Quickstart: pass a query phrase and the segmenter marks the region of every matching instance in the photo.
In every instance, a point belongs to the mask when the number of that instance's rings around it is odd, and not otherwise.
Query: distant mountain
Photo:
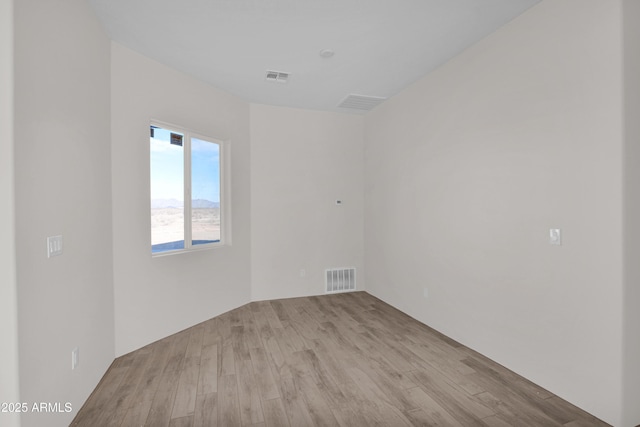
[[[214,202],[204,199],[196,199],[192,201],[192,208],[219,208],[220,206],[219,202]]]
[[[175,199],[152,199],[151,202],[151,208],[153,209],[166,208],[182,208],[184,205],[183,201],[182,201]]]
[[[176,208],[184,208],[184,202],[176,199],[151,199],[151,209]],[[192,201],[192,208],[219,208],[220,206],[219,202],[213,202],[209,200],[203,199],[197,199]]]

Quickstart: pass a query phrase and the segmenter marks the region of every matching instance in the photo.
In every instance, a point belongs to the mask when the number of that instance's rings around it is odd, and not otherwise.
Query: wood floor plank
[[[384,391],[386,401],[393,405],[403,412],[414,410],[419,408],[409,396],[402,384],[396,381],[392,378],[386,375],[382,369],[377,369],[370,367],[373,365],[363,365],[361,368],[364,373],[377,385],[379,389]]]
[[[562,419],[569,420],[563,425],[571,424],[578,425],[604,427],[606,424],[592,415],[585,412],[573,405],[556,396],[553,396],[545,399],[545,405],[541,408],[548,413],[553,414],[553,417],[557,419]]]
[[[333,322],[330,321],[322,323],[322,338],[327,341],[327,345],[337,349],[342,353],[344,362],[349,366],[355,365],[354,359],[359,358],[366,357],[366,353],[353,341],[358,339],[358,334],[353,334],[345,335],[344,331],[337,327]]]
[[[73,426],[87,426],[96,425],[107,409],[109,404],[120,384],[126,377],[129,367],[125,366],[117,367],[115,362],[109,369],[83,407],[75,417],[71,424]]]
[[[250,360],[250,355],[248,343],[246,337],[244,326],[240,325],[241,326],[231,326],[231,341],[233,348],[234,355],[236,362]]]
[[[241,426],[240,409],[238,398],[238,393],[237,380],[235,375],[225,375],[220,378],[218,397],[218,425],[223,426]]]
[[[152,404],[152,400],[146,399],[142,399],[144,400],[137,401],[130,406],[120,426],[123,427],[131,427],[144,426],[146,420],[149,414]]]
[[[607,424],[492,361],[364,292],[350,293],[256,302],[240,307],[116,359],[70,425],[81,427],[138,427],[143,425],[157,427],[284,427],[329,426],[353,427],[388,426],[601,427]]]
[[[502,381],[507,384],[517,385],[519,389],[529,397],[533,398],[544,399],[555,396],[552,393],[520,376],[480,354],[467,348],[459,349],[469,356],[460,361],[476,371],[480,371],[486,376],[494,378],[498,378]]]
[[[217,322],[217,331],[220,338],[225,340],[230,339],[231,335],[231,312],[228,312],[221,315],[216,318]]]
[[[165,363],[164,371],[181,370],[188,344],[190,332],[189,330],[185,330],[173,335],[171,338],[172,346],[166,365]]]
[[[428,374],[423,371],[414,371],[410,373],[422,389],[450,414],[462,424],[467,425],[482,424],[481,419],[495,414],[491,409],[469,395],[463,390],[457,387],[436,371],[434,370]]]
[[[194,412],[193,421],[193,427],[218,427],[218,399],[217,392],[211,392],[213,393],[201,394],[198,395]]]
[[[310,297],[318,311],[328,318],[328,321],[334,320],[339,318],[332,308],[331,300],[330,296],[319,297],[321,296]]]
[[[168,359],[172,344],[170,340],[165,339],[156,343],[152,347],[152,353],[143,375],[143,380],[139,382],[138,386],[134,394],[134,398],[122,423],[122,427],[135,426],[140,426],[144,424],[151,408],[152,401],[161,379],[161,376]]]
[[[288,349],[291,353],[303,350],[308,348],[306,343],[302,336],[293,324],[289,322],[284,322],[282,330],[277,330],[282,332],[279,337],[280,342],[285,342],[285,348],[281,347],[283,350]]]
[[[309,342],[319,338],[318,326],[312,318],[304,311],[303,307],[293,307],[295,306],[287,307],[285,306],[290,319],[288,323],[290,325],[294,328],[297,334],[307,347]]]
[[[258,348],[262,346],[262,342],[259,336],[258,331],[258,327],[256,324],[253,312],[250,307],[251,303],[244,308],[242,320],[243,320],[244,332],[244,338],[249,349],[254,348]]]
[[[572,420],[572,416],[548,403],[545,399],[540,399],[528,385],[520,382],[508,382],[502,374],[502,369],[486,367],[483,372],[483,366],[470,359],[468,363],[476,369],[476,373],[468,376],[483,387],[504,404],[502,407],[518,407],[518,416],[528,419],[537,426],[544,422],[548,425],[561,425]]]
[[[235,375],[235,358],[233,346],[231,339],[226,339],[228,340],[223,340],[222,348],[220,354],[220,359],[218,364],[220,369],[219,376],[231,375]]]
[[[495,415],[493,416],[484,418],[483,423],[489,427],[512,427],[515,425],[503,419],[498,415]]]
[[[198,377],[198,382],[197,395],[204,395],[217,392],[218,368],[218,344],[203,346],[201,356]]]
[[[160,380],[158,387],[154,396],[148,416],[144,426],[153,427],[157,427],[168,426],[170,422],[172,410],[178,383],[181,372],[180,370],[173,369],[165,370]]]
[[[213,318],[203,323],[204,328],[203,341],[202,345],[205,347],[218,344],[221,338],[221,330],[218,318]]]
[[[193,414],[195,408],[202,349],[202,344],[204,336],[204,325],[200,325],[191,329],[183,366],[179,380],[172,412],[172,418],[183,418]]]
[[[496,415],[484,418],[485,423],[491,422],[493,424],[506,423],[510,425],[516,425],[526,427],[534,427],[538,425],[542,422],[549,424],[555,423],[551,420],[536,419],[535,417],[530,417],[527,410],[521,410],[517,412],[512,411],[512,407],[506,404],[489,392],[484,392],[475,396],[487,406],[493,409]]]
[[[383,384],[378,384],[361,368],[350,368],[348,373],[367,399],[378,404],[380,407],[389,405],[393,405],[400,410],[408,410],[417,409],[414,404],[407,403],[407,407],[404,407],[403,403],[393,393],[389,393],[389,390],[383,390]]]
[[[348,406],[334,406],[331,410],[337,422],[340,427],[368,427],[371,425],[364,416],[357,411],[353,408]]]
[[[428,370],[435,369],[468,393],[474,395],[484,392],[486,390],[480,385],[469,375],[475,373],[474,370],[458,360],[448,358],[446,354],[431,351],[430,349],[426,349],[423,345],[411,344],[402,344],[419,357],[421,359],[413,362],[417,367]],[[435,360],[438,360],[438,363],[430,363]],[[460,367],[465,365],[466,369]]]
[[[262,311],[267,319],[268,322],[272,329],[276,329],[283,328],[283,326],[280,320],[271,303],[268,300],[262,308]]]
[[[262,343],[263,347],[266,339],[273,337],[273,329],[265,312],[265,308],[261,308],[260,311],[253,311],[253,317],[257,327],[258,331],[258,335]]]
[[[200,359],[197,357],[188,357],[185,361],[183,369],[178,380],[178,385],[176,393],[176,398],[173,405],[172,414],[172,418],[182,418],[192,414],[195,410],[196,396],[198,384],[198,376],[200,368]]]
[[[185,417],[175,418],[170,421],[169,427],[193,427],[193,416],[187,416]]]
[[[335,382],[333,378],[331,378],[323,363],[319,359],[316,354],[313,350],[307,349],[297,353],[302,364],[306,365],[306,370],[316,383],[320,383]]]
[[[258,389],[261,397],[263,401],[278,398],[280,397],[278,387],[271,370],[264,347],[250,348],[251,359]]]
[[[135,397],[135,391],[143,377],[144,371],[152,353],[151,351],[137,352],[135,358],[132,362],[127,371],[126,376],[115,391],[114,396],[103,410],[101,415],[97,423],[103,426],[117,426],[121,424]]]
[[[342,352],[337,348],[322,340],[314,340],[310,347],[327,373],[327,376],[331,379],[333,383],[338,384],[349,379],[348,378],[345,368],[349,366],[345,363],[345,359],[339,358]]]
[[[301,393],[306,404],[307,409],[313,421],[313,425],[321,427],[335,427],[338,423],[332,412],[326,396],[320,390],[312,377],[306,375],[296,376],[297,385],[300,393]]]
[[[415,369],[419,358],[407,349],[399,345],[389,345],[388,338],[376,336],[376,331],[359,333],[359,338],[355,342],[366,354],[378,356],[377,358],[382,364],[389,364],[393,366],[395,370],[402,372],[407,372]],[[382,362],[383,358],[386,362]]]
[[[419,407],[423,414],[414,414],[420,420],[426,419],[429,420],[430,425],[439,426],[465,427],[453,417],[451,415],[420,387],[416,387],[407,391],[410,399]]]
[[[307,406],[298,390],[298,388],[293,377],[286,377],[281,379],[280,386],[280,392],[282,396],[282,401],[289,424],[293,427],[313,426],[312,418],[308,411]]]
[[[276,380],[279,381],[283,378],[291,377],[290,365],[287,362],[278,342],[276,337],[272,337],[265,340],[265,350],[268,356],[267,359],[272,369],[272,372]]]
[[[404,414],[413,426],[422,426],[426,427],[441,426],[451,426],[456,424],[445,424],[435,421],[422,409],[418,409],[410,411],[404,413]]]
[[[240,407],[241,420],[243,425],[251,425],[263,422],[264,420],[259,392],[256,379],[254,374],[251,360],[244,360],[236,363],[236,374],[238,382],[238,399]]]
[[[341,391],[345,398],[344,403],[345,406],[351,409],[362,418],[367,426],[385,426],[387,425],[382,414],[383,409],[383,405],[379,402],[372,400],[366,396],[355,382],[351,381],[340,384]]]
[[[263,407],[265,422],[266,427],[289,427],[290,425],[283,406],[282,399],[277,398],[263,401]]]
[[[284,307],[284,303],[285,305],[286,301],[276,300],[275,301],[271,301],[271,306],[277,317],[280,322],[289,322],[290,320],[289,316],[285,308]]]

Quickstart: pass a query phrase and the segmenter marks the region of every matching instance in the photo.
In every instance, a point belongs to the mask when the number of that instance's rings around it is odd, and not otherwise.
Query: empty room
[[[156,0],[0,0],[0,335],[0,427],[115,426],[603,426],[640,426],[640,1],[636,0]]]

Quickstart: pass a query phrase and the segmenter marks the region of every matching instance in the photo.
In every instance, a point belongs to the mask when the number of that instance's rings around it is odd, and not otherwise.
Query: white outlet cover
[[[562,234],[561,229],[557,228],[551,228],[549,234],[549,241],[551,245],[561,245],[562,243]]]
[[[79,363],[79,348],[77,347],[72,350],[72,370],[75,370],[77,367]]]
[[[424,287],[426,288],[423,288],[423,294],[424,298],[428,298],[429,294],[428,293],[428,288]]]
[[[62,255],[63,251],[63,240],[61,235],[53,236],[47,237],[47,254],[48,258]]]

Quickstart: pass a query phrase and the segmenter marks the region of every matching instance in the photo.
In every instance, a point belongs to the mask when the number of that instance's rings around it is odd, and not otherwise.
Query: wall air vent
[[[339,268],[337,269],[329,269],[325,270],[325,275],[326,293],[335,293],[353,291],[356,289],[356,268]]]
[[[381,97],[352,94],[347,95],[337,106],[341,108],[354,109],[365,111],[368,111],[372,109],[387,99],[388,98]]]
[[[282,83],[287,83],[290,73],[286,72],[275,71],[271,70],[267,70],[266,73],[266,78],[265,76],[266,81]]]

